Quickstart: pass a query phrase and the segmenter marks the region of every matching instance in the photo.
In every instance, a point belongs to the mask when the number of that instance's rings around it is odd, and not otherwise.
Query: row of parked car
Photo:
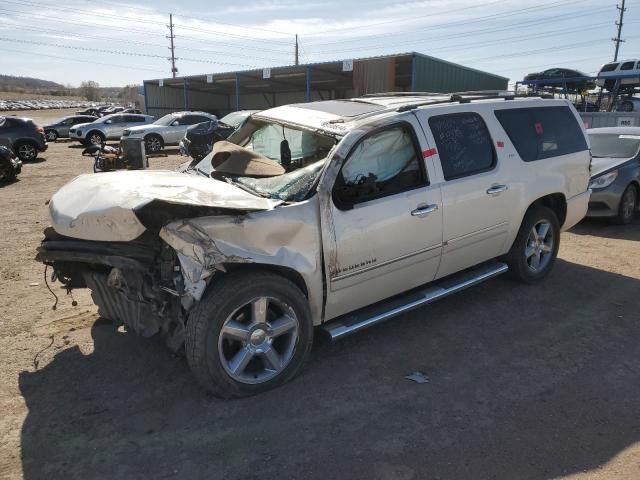
[[[226,398],[253,395],[285,383],[299,373],[311,350],[314,335],[322,330],[335,340],[507,272],[516,280],[530,284],[541,280],[553,269],[562,233],[587,215],[611,217],[628,224],[637,208],[640,189],[640,128],[596,129],[588,131],[569,100],[514,97],[510,95],[385,95],[282,106],[248,115],[226,140],[216,140],[207,156],[175,171],[126,171],[77,177],[58,191],[49,202],[51,224],[38,251],[38,260],[50,266],[65,289],[89,288],[102,316],[145,336],[160,335],[174,351],[182,349],[197,380],[215,395]],[[198,112],[177,112],[155,122],[129,128],[126,137],[166,134]],[[179,135],[162,140],[175,142]]]
[[[0,99],[0,111],[14,111],[35,110],[54,109],[77,108],[87,108],[92,106],[93,103],[82,101],[50,99],[36,100],[4,100]]]

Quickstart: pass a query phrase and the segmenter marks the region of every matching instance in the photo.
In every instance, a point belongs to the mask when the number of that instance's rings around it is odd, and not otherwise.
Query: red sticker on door
[[[432,148],[422,152],[423,158],[427,158],[433,156],[437,154],[437,150],[436,148]]]
[[[497,141],[496,143],[498,148],[504,148],[504,144],[505,145],[503,141]]]
[[[542,135],[543,133],[543,128],[541,123],[540,122],[536,122],[535,125],[535,130],[537,135]]]

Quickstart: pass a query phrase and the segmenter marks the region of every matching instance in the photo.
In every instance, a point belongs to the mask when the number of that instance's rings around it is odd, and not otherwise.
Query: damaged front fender
[[[219,216],[184,219],[167,224],[160,230],[160,237],[177,252],[185,284],[185,294],[194,301],[199,301],[204,291],[207,282],[216,271],[224,271],[228,265],[249,264],[271,266],[293,270],[303,278],[308,295],[310,307],[315,324],[321,323],[323,294],[319,216],[317,197],[306,201],[265,211],[235,216]]]

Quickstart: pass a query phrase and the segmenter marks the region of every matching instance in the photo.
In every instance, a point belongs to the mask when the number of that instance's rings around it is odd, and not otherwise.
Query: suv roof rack
[[[447,99],[439,100],[431,100],[413,103],[401,106],[396,109],[397,112],[403,112],[412,110],[422,106],[426,106],[449,103],[469,103],[473,101],[494,99],[513,100],[516,98],[543,98],[539,95],[528,95],[530,94],[519,95],[514,92],[506,91],[470,91],[468,92],[457,92],[449,94]]]

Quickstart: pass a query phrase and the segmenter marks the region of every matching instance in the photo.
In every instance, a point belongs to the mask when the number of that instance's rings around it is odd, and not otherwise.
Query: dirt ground
[[[57,310],[43,280],[43,267],[32,259],[48,217],[45,203],[52,193],[77,174],[91,172],[91,164],[73,144],[58,142],[34,163],[26,164],[18,182],[0,189],[0,478],[160,478],[297,479],[346,478],[369,479],[639,479],[640,470],[640,215],[628,228],[587,220],[563,236],[558,263],[546,282],[526,287],[501,277],[337,343],[316,342],[309,365],[299,378],[279,389],[247,400],[223,401],[209,397],[196,384],[183,357],[171,355],[160,341],[141,339],[99,319],[86,291],[74,293],[77,306],[61,291]],[[152,168],[172,168],[181,161],[175,154],[151,160]],[[426,374],[430,382],[418,384],[403,378],[415,370]],[[40,122],[61,112],[46,112],[29,114]]]

